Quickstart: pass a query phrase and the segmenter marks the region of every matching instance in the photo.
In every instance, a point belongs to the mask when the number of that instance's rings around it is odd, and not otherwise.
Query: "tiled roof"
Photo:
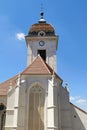
[[[43,31],[49,31],[54,32],[54,29],[50,24],[46,23],[41,24],[43,23],[39,24],[41,23],[39,23],[35,23],[37,24],[33,24],[30,29],[29,32],[33,32],[36,31],[34,32]]]
[[[46,74],[44,75],[48,74],[46,75],[51,74],[51,72],[49,68],[40,56],[38,55],[29,67],[28,67],[21,73],[24,74],[31,74],[29,75],[33,74],[31,75],[35,74],[33,75],[37,74],[41,74],[39,75]]]
[[[52,75],[53,73],[53,69],[42,59],[40,55],[38,55],[29,67],[28,67],[20,74],[24,74],[35,75]],[[57,77],[59,79],[62,81],[62,80],[54,71],[54,73]]]
[[[52,75],[53,74],[53,70],[42,58],[38,55],[32,63],[32,64],[27,67],[24,71],[19,74],[23,75]],[[4,82],[0,84],[0,95],[2,95],[6,96],[9,89],[10,83],[11,83],[13,88],[14,87],[16,86],[16,82],[18,75],[15,76]],[[57,77],[59,81],[61,81],[62,83],[62,79],[55,73],[54,73]]]
[[[0,83],[0,95],[4,96],[8,94],[7,93],[9,89],[10,83],[11,83],[13,87],[17,84],[16,83],[17,75],[9,79],[2,83]]]

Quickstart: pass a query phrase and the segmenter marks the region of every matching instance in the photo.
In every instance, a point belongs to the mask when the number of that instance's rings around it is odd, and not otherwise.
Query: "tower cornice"
[[[26,44],[29,44],[28,40],[29,41],[36,41],[43,40],[47,41],[45,40],[53,41],[51,40],[56,40],[56,49],[58,45],[58,41],[59,37],[56,35],[54,36],[50,36],[52,37],[46,36],[42,36],[44,37],[39,36],[37,37],[25,36]]]

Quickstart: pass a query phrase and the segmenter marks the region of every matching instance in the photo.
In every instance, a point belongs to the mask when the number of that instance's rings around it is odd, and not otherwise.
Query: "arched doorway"
[[[29,95],[29,129],[27,130],[44,130],[44,107],[45,97],[45,93],[43,88],[37,84],[38,85],[34,85],[30,90]]]
[[[5,130],[5,123],[6,113],[6,109],[5,105],[1,103],[0,106],[0,130]]]

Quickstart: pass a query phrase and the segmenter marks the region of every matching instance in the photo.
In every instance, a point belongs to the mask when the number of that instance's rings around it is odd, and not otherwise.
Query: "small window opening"
[[[46,50],[38,50],[38,54],[41,56],[44,61],[46,61]]]
[[[74,118],[76,118],[76,115],[74,115]]]

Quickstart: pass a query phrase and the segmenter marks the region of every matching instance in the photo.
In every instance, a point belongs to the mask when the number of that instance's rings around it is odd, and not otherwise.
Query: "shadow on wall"
[[[5,124],[6,112],[6,108],[4,104],[2,103],[0,103],[0,130],[5,130],[5,126],[4,128]]]
[[[71,104],[72,116],[72,130],[87,130],[87,113],[76,106],[71,103],[69,104]]]

